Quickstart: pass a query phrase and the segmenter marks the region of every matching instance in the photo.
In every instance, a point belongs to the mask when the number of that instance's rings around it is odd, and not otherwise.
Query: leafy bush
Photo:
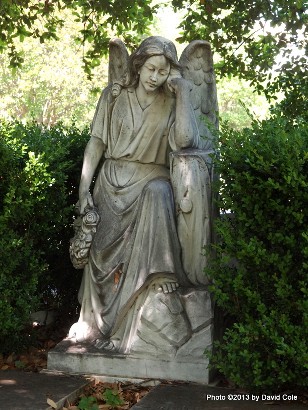
[[[88,136],[87,130],[82,132],[74,127],[66,128],[60,125],[50,129],[34,125],[23,125],[16,123],[0,123],[0,273],[0,319],[1,323],[0,336],[1,351],[18,349],[23,342],[21,334],[29,322],[30,313],[39,308],[58,307],[72,311],[76,300],[76,293],[80,280],[70,263],[68,252],[69,239],[72,234],[73,205],[77,200],[79,178],[83,153]]]
[[[216,227],[219,240],[215,247],[217,258],[213,263],[209,273],[214,280],[212,288],[217,304],[232,317],[222,339],[216,342],[216,349],[212,356],[212,365],[237,385],[250,389],[276,392],[280,389],[307,386],[308,357],[307,344],[308,335],[307,266],[308,247],[307,216],[308,192],[307,187],[308,163],[308,134],[307,127],[299,121],[297,125],[290,126],[285,118],[277,116],[261,123],[255,121],[251,128],[239,132],[223,127],[220,142],[220,156],[217,166],[221,176],[220,191],[220,207],[223,215],[217,222]]]

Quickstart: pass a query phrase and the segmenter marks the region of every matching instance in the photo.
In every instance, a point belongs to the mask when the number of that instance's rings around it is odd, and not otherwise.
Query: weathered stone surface
[[[212,345],[213,333],[213,325],[210,325],[193,334],[191,338],[184,345],[178,349],[177,357],[197,358],[201,358],[200,359],[204,358],[204,351],[207,349],[211,349]]]
[[[153,355],[147,355],[147,356],[136,354],[125,355],[112,353],[103,353],[88,344],[78,344],[63,340],[56,348],[49,352],[48,365],[48,370],[58,370],[67,373],[101,375],[119,378],[163,379],[198,382],[205,384],[209,383],[208,364],[207,358],[197,358],[195,361],[193,357],[183,357],[182,359],[164,358],[160,358]]]
[[[184,292],[183,292],[181,296],[184,304],[187,315],[191,325],[192,331],[195,332],[208,325],[212,322],[213,318],[213,314],[211,297],[209,291],[205,290],[195,289],[190,289]]]
[[[209,44],[204,41],[193,41],[184,51],[179,62],[174,44],[165,38],[155,36],[144,40],[129,60],[124,44],[113,40],[110,51],[109,86],[102,92],[91,128],[91,136],[85,152],[79,191],[79,213],[94,216],[76,232],[77,237],[71,241],[71,256],[76,267],[85,266],[79,297],[81,308],[79,322],[72,326],[65,348],[50,353],[48,366],[77,372],[107,374],[114,372],[120,376],[168,378],[199,381],[208,380],[207,363],[201,352],[212,343],[212,311],[210,295],[206,289],[209,281],[203,271],[208,259],[202,254],[202,248],[213,241],[212,225],[214,210],[211,186],[213,178],[213,169],[211,160],[212,138],[210,129],[200,117],[203,113],[217,126],[217,103],[212,57]],[[92,197],[89,189],[101,157],[105,158],[96,178]],[[178,66],[183,67],[183,78]]]
[[[166,343],[172,346],[178,347],[180,346],[189,339],[191,332],[190,327],[179,296],[177,292],[166,294],[161,292],[157,293],[153,291],[146,300],[143,308],[143,312],[141,316],[141,323],[139,335],[143,340],[158,346]]]

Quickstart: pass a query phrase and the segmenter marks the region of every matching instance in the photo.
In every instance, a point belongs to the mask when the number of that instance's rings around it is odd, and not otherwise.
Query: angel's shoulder
[[[117,99],[123,94],[123,88],[117,84],[114,83],[110,83],[102,90],[100,98],[100,103],[109,105],[114,104]]]

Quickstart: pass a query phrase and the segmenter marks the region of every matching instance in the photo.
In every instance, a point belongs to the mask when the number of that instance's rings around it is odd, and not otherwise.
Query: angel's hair
[[[128,65],[128,69],[125,80],[123,84],[124,87],[137,87],[139,80],[139,69],[143,66],[147,59],[153,56],[158,56],[162,55],[166,58],[170,65],[170,73],[180,75],[180,71],[181,71],[177,56],[177,52],[174,44],[169,40],[159,36],[151,36],[144,40],[136,50],[136,51],[132,53],[129,59]]]

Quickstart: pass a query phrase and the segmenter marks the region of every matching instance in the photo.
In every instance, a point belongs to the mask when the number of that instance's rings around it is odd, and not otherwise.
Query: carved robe
[[[107,339],[116,331],[125,315],[143,289],[154,279],[169,278],[180,283],[187,283],[181,264],[179,243],[175,223],[173,195],[169,179],[169,151],[178,149],[174,135],[175,99],[161,91],[149,107],[142,109],[139,103],[134,89],[123,89],[118,97],[114,100],[106,88],[99,102],[92,126],[91,133],[93,137],[101,138],[105,146],[105,160],[96,180],[93,195],[93,199],[101,218],[91,248],[89,262],[85,269],[79,296],[84,312],[83,317],[94,316],[97,328]],[[198,141],[191,141],[191,146],[196,146]]]

